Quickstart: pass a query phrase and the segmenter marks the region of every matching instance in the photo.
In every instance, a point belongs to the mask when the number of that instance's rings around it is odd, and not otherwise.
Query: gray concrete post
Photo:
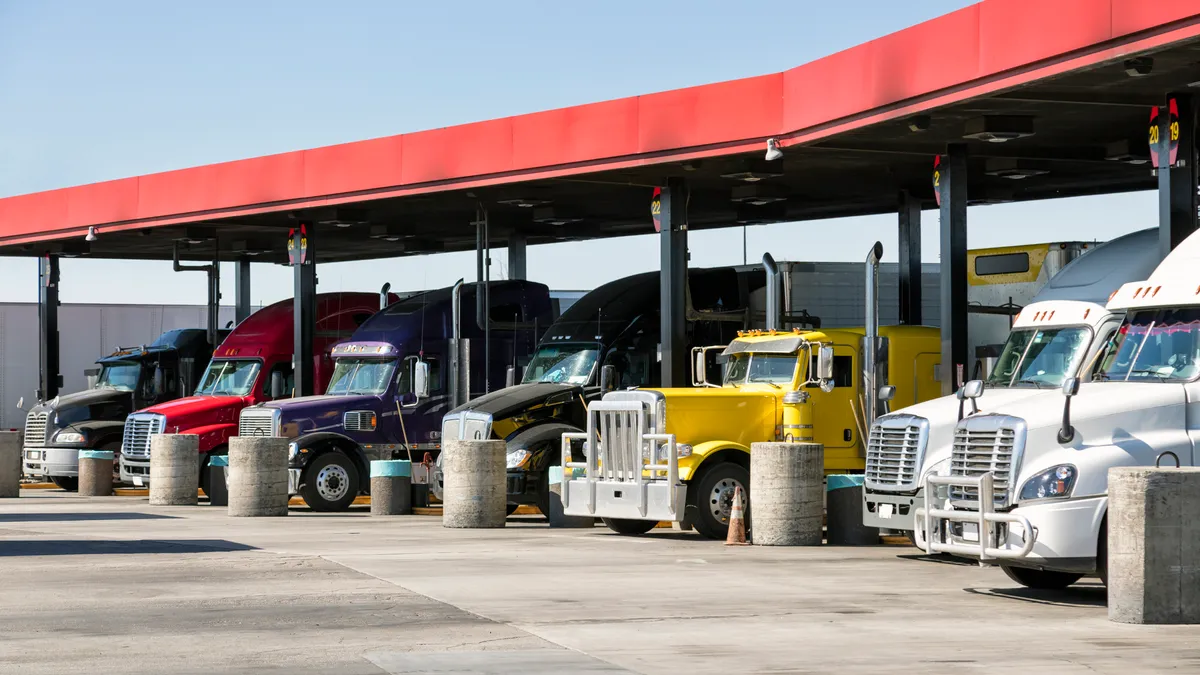
[[[1200,518],[1200,468],[1113,467],[1108,472],[1109,509],[1108,514],[1107,564],[1109,619],[1116,622],[1142,624],[1200,624]]]
[[[190,434],[157,434],[151,436],[151,449],[149,481],[149,505],[196,505],[198,501],[199,471],[199,436]]]
[[[228,515],[236,517],[286,516],[288,512],[288,439],[277,437],[232,437],[229,444],[228,491]]]
[[[546,514],[550,528],[591,528],[595,526],[595,518],[582,516],[569,516],[565,514],[562,502],[562,479],[564,469],[560,466],[551,466],[549,470],[548,481],[549,493],[549,513]]]
[[[801,546],[813,546],[822,544],[824,494],[824,447],[818,443],[795,443],[765,442],[752,444],[751,454],[749,524],[754,545]]]
[[[113,476],[114,452],[103,450],[79,450],[78,455],[78,495],[83,496],[111,496],[113,492]]]
[[[501,440],[447,440],[443,446],[443,526],[449,528],[496,528],[504,526],[506,518],[507,487],[506,444]]]
[[[412,463],[406,460],[375,460],[370,462],[370,485],[371,497],[370,512],[372,516],[401,515],[408,515],[412,513]]]
[[[22,434],[18,431],[5,431],[0,433],[0,498],[19,498],[20,482],[22,475]]]

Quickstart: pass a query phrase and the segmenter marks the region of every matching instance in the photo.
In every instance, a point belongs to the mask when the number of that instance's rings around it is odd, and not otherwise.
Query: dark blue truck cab
[[[365,321],[348,340],[333,347],[334,369],[325,395],[271,401],[242,410],[239,422],[239,436],[282,436],[290,439],[290,491],[301,496],[312,509],[322,511],[345,510],[369,485],[369,461],[379,459],[411,459],[418,462],[429,452],[434,459],[440,449],[441,417],[449,410],[459,349],[454,340],[454,288],[445,288],[411,296],[392,304]],[[510,366],[524,367],[543,332],[554,320],[547,286],[517,279],[490,283],[487,321],[481,322],[474,311],[460,311],[458,319],[460,338],[470,342],[466,367],[473,396],[503,387]],[[458,305],[474,310],[477,284],[463,284]]]

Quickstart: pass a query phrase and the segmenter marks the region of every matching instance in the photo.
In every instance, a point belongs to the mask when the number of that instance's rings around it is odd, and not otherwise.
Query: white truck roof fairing
[[[1113,314],[1102,303],[1066,300],[1058,300],[1033,303],[1022,310],[1013,322],[1013,329],[1032,328],[1050,328],[1075,325],[1088,325],[1095,328]]]
[[[1047,301],[1062,300],[1082,301],[1102,306],[1107,303],[1112,293],[1120,288],[1122,284],[1131,280],[1145,279],[1152,274],[1162,260],[1159,250],[1158,229],[1147,229],[1127,234],[1096,246],[1066,266],[1048,282],[1044,288],[1035,295],[1030,304]]]
[[[1117,311],[1150,307],[1191,306],[1200,305],[1200,233],[1193,233],[1177,247],[1142,281],[1134,281],[1124,284],[1111,299],[1107,305],[1110,310]]]

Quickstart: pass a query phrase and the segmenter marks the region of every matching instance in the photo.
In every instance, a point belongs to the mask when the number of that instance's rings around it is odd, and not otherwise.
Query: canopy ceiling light
[[[994,143],[1002,143],[1034,135],[1033,118],[1029,116],[1007,115],[986,115],[968,120],[965,124],[963,138]]]
[[[1006,158],[989,158],[986,162],[985,171],[986,175],[1015,180],[1020,180],[1049,173],[1047,170],[1016,159]]]
[[[512,199],[499,200],[499,204],[524,208],[532,208],[545,205],[550,204],[551,200],[547,199],[529,198],[516,198]]]
[[[368,223],[369,217],[367,210],[359,208],[331,207],[314,212],[313,219],[316,223],[324,225],[332,225],[339,228],[347,228]]]
[[[1126,74],[1130,77],[1142,77],[1150,75],[1154,66],[1154,58],[1147,56],[1142,56],[1124,60],[1123,65]]]
[[[721,177],[734,180],[740,180],[746,182],[754,182],[783,176],[782,167],[778,164],[770,163],[763,160],[747,160],[741,164],[741,169],[722,174]]]
[[[1150,159],[1148,155],[1139,154],[1133,150],[1134,144],[1127,139],[1111,143],[1107,145],[1104,159],[1108,161],[1122,162],[1134,165],[1141,165],[1149,163]]]
[[[559,226],[579,222],[583,220],[582,218],[570,216],[564,214],[556,211],[553,207],[543,207],[541,208],[536,208],[533,213],[533,220],[535,223]]]
[[[390,242],[399,242],[404,236],[402,227],[398,225],[371,225],[368,238]]]
[[[907,120],[907,126],[911,132],[916,133],[927,131],[931,125],[931,116],[923,114],[912,117]]]
[[[788,195],[786,187],[768,184],[737,185],[732,189],[731,200],[736,203],[744,203],[759,206],[775,202],[786,201]]]
[[[736,224],[741,225],[756,225],[787,221],[787,202],[773,202],[765,205],[758,206],[747,203],[739,203],[736,209]]]

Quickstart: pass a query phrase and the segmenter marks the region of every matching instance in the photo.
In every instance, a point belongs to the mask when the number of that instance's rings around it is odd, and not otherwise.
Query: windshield
[[[337,359],[326,393],[330,395],[383,394],[387,389],[395,368],[395,360],[363,359]]]
[[[598,345],[564,344],[544,346],[539,348],[525,371],[522,383],[548,382],[586,385],[590,380],[599,355]]]
[[[988,384],[998,386],[1011,386],[1021,384],[1054,387],[1060,386],[1069,375],[1074,373],[1080,359],[1084,356],[1091,338],[1091,329],[1082,325],[1049,329],[1032,329],[1014,330],[1009,337],[995,367],[987,379]]]
[[[1200,359],[1200,308],[1144,310],[1132,313],[1121,326],[1095,380],[1142,381],[1190,381],[1200,374],[1200,368],[1197,364]]]
[[[195,394],[246,396],[252,391],[261,365],[258,360],[213,360],[209,365]]]
[[[760,382],[764,382],[779,385],[790,385],[793,380],[798,360],[794,354],[768,354],[740,353],[732,356],[725,366],[724,385],[731,386]]]
[[[142,369],[142,364],[134,362],[103,363],[97,383],[97,388],[107,388],[125,391],[134,391],[137,387]]]

